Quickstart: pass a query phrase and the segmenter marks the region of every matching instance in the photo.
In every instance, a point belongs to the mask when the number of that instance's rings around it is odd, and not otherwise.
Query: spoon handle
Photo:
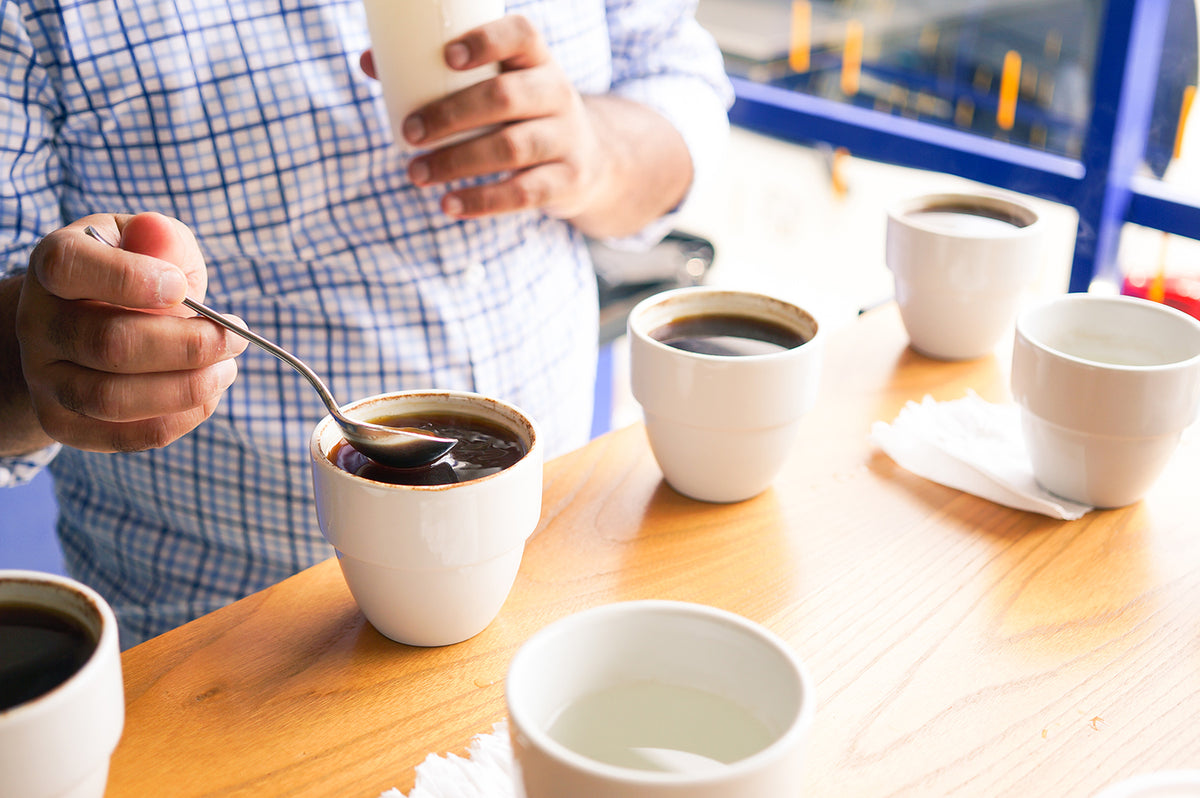
[[[186,296],[181,302],[192,310],[256,345],[288,364],[305,377],[318,393],[329,412],[336,418],[342,418],[340,408],[326,385],[306,364],[272,342],[233,322],[223,315],[201,303]],[[93,226],[88,225],[85,229],[85,233],[99,241],[114,247],[118,246],[107,239]]]
[[[317,392],[328,410],[336,417],[341,417],[341,411],[330,391],[321,379],[306,364],[275,344],[244,327],[238,325],[220,313],[186,296],[182,303],[200,315],[204,316],[230,331],[253,343],[291,366],[308,380]]]

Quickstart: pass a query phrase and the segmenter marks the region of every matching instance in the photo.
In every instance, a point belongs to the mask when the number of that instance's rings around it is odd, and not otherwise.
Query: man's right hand
[[[47,235],[33,251],[21,291],[15,323],[22,370],[36,417],[48,437],[79,449],[95,451],[134,451],[164,446],[195,428],[215,411],[220,397],[237,376],[235,357],[245,349],[247,342],[180,304],[185,295],[203,301],[207,283],[206,267],[197,243],[185,224],[158,214],[146,213],[133,216],[90,216]],[[115,249],[84,234],[88,223],[121,246]]]

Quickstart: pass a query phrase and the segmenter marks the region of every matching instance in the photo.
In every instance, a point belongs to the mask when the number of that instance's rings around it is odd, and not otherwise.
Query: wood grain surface
[[[125,653],[127,727],[112,764],[108,796],[336,796],[374,798],[389,788],[411,789],[414,769],[429,753],[463,752],[471,737],[505,717],[503,679],[511,655],[529,635],[554,619],[596,604],[651,597],[703,602],[756,619],[788,640],[811,669],[818,697],[805,781],[796,796],[1089,796],[1118,779],[1149,770],[1200,766],[1200,513],[1197,508],[1200,447],[1192,433],[1146,500],[1125,509],[1093,512],[1071,523],[1011,510],[916,477],[873,448],[867,437],[873,420],[891,420],[910,398],[956,399],[972,388],[987,400],[1008,401],[1007,359],[1001,355],[967,363],[940,363],[912,353],[894,306],[865,315],[827,340],[820,402],[806,419],[796,450],[771,491],[744,503],[712,506],[683,498],[664,485],[639,425],[616,431],[547,465],[542,519],[505,608],[489,628],[469,642],[438,649],[414,649],[385,640],[363,620],[332,560]]]

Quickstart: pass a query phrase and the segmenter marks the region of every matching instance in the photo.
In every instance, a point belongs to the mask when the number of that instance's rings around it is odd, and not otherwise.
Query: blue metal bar
[[[1093,85],[1094,96],[1090,127],[1081,155],[1085,176],[1072,203],[1080,214],[1069,291],[1086,291],[1096,277],[1115,278],[1117,246],[1121,229],[1132,202],[1131,179],[1142,162],[1155,92],[1169,7],[1167,0],[1109,0],[1106,9]]]
[[[1200,208],[1196,205],[1194,189],[1185,190],[1152,178],[1134,177],[1131,181],[1131,195],[1124,221],[1192,238],[1200,238]]]
[[[954,174],[1002,188],[1072,205],[1085,171],[1077,160],[929,123],[733,77],[737,98],[729,115],[734,124],[779,138],[803,143],[822,142],[845,147],[856,156],[887,163]]]
[[[593,416],[590,434],[592,438],[598,437],[611,429],[613,421],[614,359],[613,344],[609,342],[600,346],[598,352],[596,379],[594,390]]]

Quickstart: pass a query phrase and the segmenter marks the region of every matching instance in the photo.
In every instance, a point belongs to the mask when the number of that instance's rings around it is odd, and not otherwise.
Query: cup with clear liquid
[[[789,645],[765,628],[736,614],[700,604],[647,599],[606,605],[565,617],[533,635],[514,656],[505,682],[516,771],[526,798],[662,798],[666,796],[768,798],[795,794],[801,779],[805,745],[815,707],[810,677]]]
[[[1012,359],[1011,385],[1014,399],[1021,409],[1022,432],[1036,481],[1046,490],[1074,501],[1099,507],[1122,507],[1142,499],[1168,465],[1184,433],[1200,415],[1200,321],[1176,309],[1141,298],[1077,293],[1056,296],[1024,311],[1017,320]]]

